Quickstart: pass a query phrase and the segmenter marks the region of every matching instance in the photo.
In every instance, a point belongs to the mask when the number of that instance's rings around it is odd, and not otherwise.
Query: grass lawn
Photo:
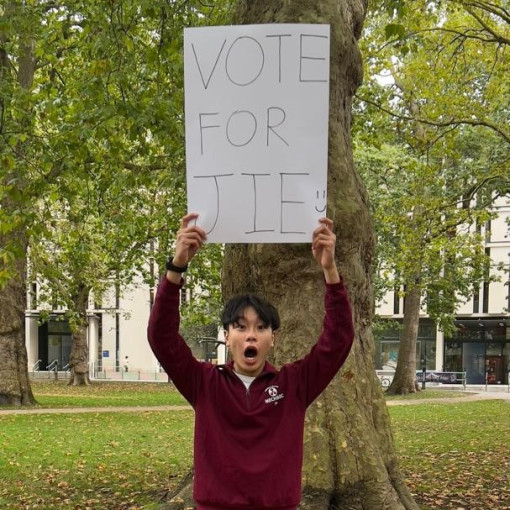
[[[408,484],[422,510],[510,510],[510,403],[500,401],[482,401],[448,404],[446,400],[444,404],[411,405],[389,407],[395,443]]]
[[[82,407],[105,407],[138,406],[181,405],[188,404],[170,383],[108,382],[94,381],[89,387],[68,386],[66,381],[51,381],[32,381],[32,390],[38,403],[37,408]]]
[[[150,508],[149,504],[155,502],[184,475],[191,463],[192,411],[160,412],[79,414],[9,415],[0,417],[0,509],[129,509]]]
[[[0,509],[15,509],[114,510],[155,509],[160,498],[179,481],[191,464],[191,452],[193,415],[191,411],[163,412],[145,412],[119,413],[16,415],[0,415]],[[395,441],[407,482],[422,510],[510,510],[510,404],[499,401],[482,401],[450,404],[446,398],[443,404],[432,404],[389,407]],[[68,387],[61,383],[46,382],[33,384],[36,397],[45,406],[76,406],[157,405],[173,403],[172,398],[180,398],[168,384],[132,383],[96,383],[88,388]]]

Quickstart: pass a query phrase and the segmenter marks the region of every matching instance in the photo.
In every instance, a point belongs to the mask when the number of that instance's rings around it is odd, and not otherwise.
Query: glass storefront
[[[375,358],[375,363],[376,369],[391,371],[395,370],[397,361],[399,346],[399,342],[402,326],[401,321],[394,320],[389,322],[379,331],[374,333],[376,351]],[[416,349],[416,366],[417,370],[421,370],[423,361],[425,362],[427,370],[434,370],[436,359],[436,331],[434,323],[427,319],[422,319],[420,323],[418,334]]]
[[[427,370],[431,371],[438,370],[449,372],[466,372],[466,384],[509,384],[510,360],[510,320],[506,318],[496,319],[462,319],[456,321],[457,331],[451,338],[445,338],[444,347],[444,367],[436,367],[436,329],[434,323],[428,319],[421,319],[419,329],[416,350],[416,369],[421,371],[424,361]],[[375,365],[377,370],[394,371],[396,367],[402,323],[397,320],[389,320],[379,329],[374,329],[375,348]]]
[[[485,380],[484,367],[485,352],[484,351],[484,343],[475,342],[471,343],[464,343],[462,351],[462,361],[463,369],[466,373],[466,383],[471,384],[484,384]]]
[[[58,368],[61,369],[67,365],[71,351],[72,335],[67,321],[55,320],[52,319],[47,322],[39,325],[38,349],[39,359],[41,360],[40,369],[43,370],[54,361],[58,361]]]
[[[450,341],[445,342],[445,371],[462,372],[462,366],[463,368],[462,359],[462,343],[458,342]]]
[[[505,319],[464,319],[456,321],[457,331],[453,337],[445,340],[445,365],[444,370],[457,372],[462,371],[466,372],[466,384],[508,384],[508,377],[510,357],[510,327]]]

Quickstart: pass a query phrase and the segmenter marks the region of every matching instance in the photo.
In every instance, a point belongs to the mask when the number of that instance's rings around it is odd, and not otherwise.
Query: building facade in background
[[[100,304],[89,299],[87,336],[88,340],[90,369],[93,376],[111,379],[159,379],[160,368],[147,343],[147,324],[154,291],[145,285],[136,282],[121,294],[114,288],[104,295]],[[67,370],[71,348],[71,333],[68,322],[64,319],[64,310],[56,308],[51,311],[49,320],[41,323],[39,307],[48,309],[41,304],[38,298],[38,286],[35,281],[31,286],[28,302],[33,304],[26,314],[26,342],[29,364],[29,372],[46,371],[48,367],[57,364],[59,372]],[[129,362],[128,372],[124,368],[124,361],[127,355]]]
[[[87,337],[89,350],[89,361],[90,373],[93,378],[111,380],[169,381],[150,348],[147,339],[147,329],[149,316],[155,293],[155,289],[150,288],[140,280],[126,289],[122,294],[113,285],[111,291],[104,295],[100,303],[96,302],[92,297],[89,299]],[[26,342],[29,372],[33,374],[46,372],[50,370],[65,372],[68,368],[69,358],[71,350],[71,333],[68,322],[64,318],[64,309],[54,308],[49,315],[49,321],[41,321],[41,309],[49,309],[38,297],[38,284],[34,282],[29,290],[27,302],[33,305],[26,312]],[[214,334],[217,340],[222,340],[222,332],[218,332],[218,327],[214,324],[209,327],[198,328],[192,337],[186,339],[196,358],[202,360],[223,362],[225,358],[225,350],[223,345],[214,341]],[[191,297],[190,291],[183,288],[181,292],[181,301],[188,301]],[[202,332],[207,329],[207,336]]]
[[[455,334],[446,338],[437,328],[433,321],[428,318],[425,311],[420,318],[416,357],[418,370],[425,366],[428,371],[453,372],[466,372],[466,384],[509,384],[510,358],[510,274],[510,237],[508,220],[510,219],[510,197],[502,197],[495,204],[495,217],[481,229],[485,239],[484,251],[492,258],[492,274],[499,277],[499,281],[482,284],[471,298],[457,310],[455,323],[457,328]],[[399,344],[400,327],[395,327],[375,335],[376,351],[376,369],[390,371],[395,369]],[[404,301],[397,291],[388,293],[377,306],[376,313],[381,317],[401,325],[403,320]],[[496,269],[500,263],[505,267],[503,271]]]
[[[486,241],[484,248],[493,261],[493,273],[500,277],[500,281],[482,284],[473,297],[457,310],[455,335],[446,338],[425,312],[420,319],[416,357],[418,370],[424,366],[431,371],[466,372],[467,384],[499,384],[508,384],[510,367],[510,287],[509,283],[510,257],[510,241],[508,221],[510,217],[510,197],[500,198],[495,205],[496,217],[482,228]],[[108,379],[166,380],[166,375],[162,371],[147,342],[146,331],[148,319],[154,296],[154,290],[139,282],[120,294],[114,290],[104,297],[100,304],[90,301],[88,315],[88,336],[91,373],[94,377]],[[49,321],[41,323],[37,297],[37,283],[32,283],[29,293],[30,308],[26,314],[26,342],[30,371],[44,371],[55,362],[60,370],[66,370],[71,348],[71,335],[68,323],[63,320],[63,310],[53,309]],[[400,327],[395,327],[375,335],[376,350],[375,363],[378,370],[393,371],[396,365],[399,343]],[[380,317],[402,324],[404,299],[396,292],[389,292],[378,305],[376,312]],[[214,341],[201,343],[199,339],[187,339],[197,358],[210,360],[218,357]],[[123,361],[127,355],[129,359],[129,371],[123,371]],[[506,272],[496,270],[499,263],[504,265]],[[218,356],[224,360],[224,350]]]

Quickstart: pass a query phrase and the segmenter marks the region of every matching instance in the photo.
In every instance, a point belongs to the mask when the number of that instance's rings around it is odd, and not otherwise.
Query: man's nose
[[[257,330],[255,328],[247,330],[246,341],[250,341],[253,342],[257,340]]]

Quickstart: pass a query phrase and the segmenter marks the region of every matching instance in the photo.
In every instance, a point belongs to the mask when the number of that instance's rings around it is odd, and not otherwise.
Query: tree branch
[[[502,42],[506,44],[510,44],[510,41],[503,37],[498,35],[494,36],[493,33],[491,38],[477,34],[484,34],[484,30],[477,30],[470,28],[466,28],[465,32],[451,28],[437,27],[418,30],[411,32],[409,32],[408,36],[413,36],[431,32],[442,32],[456,35],[464,38],[469,39],[479,40],[486,43]]]
[[[489,2],[473,1],[466,1],[465,5],[474,7],[488,13],[496,16],[500,18],[506,23],[510,24],[510,11],[509,11],[501,6],[496,5]]]
[[[149,171],[163,170],[168,169],[168,165],[162,164],[152,164],[144,165],[132,163],[133,162],[124,161],[123,164],[124,168],[128,170],[134,171],[151,170]]]
[[[491,27],[477,14],[473,10],[466,6],[465,8],[468,13],[482,26],[484,30],[490,34],[495,38],[497,42],[500,42],[505,44],[510,45],[510,39],[509,39],[498,33]]]
[[[503,140],[510,145],[510,133],[503,131],[500,127],[493,123],[485,120],[471,119],[452,119],[443,121],[427,119],[428,118],[415,118],[411,116],[397,113],[388,109],[377,103],[365,97],[355,95],[356,99],[357,99],[373,106],[377,108],[381,111],[395,118],[411,122],[420,122],[427,125],[439,127],[451,127],[463,125],[469,125],[477,127],[485,127],[500,135]]]

